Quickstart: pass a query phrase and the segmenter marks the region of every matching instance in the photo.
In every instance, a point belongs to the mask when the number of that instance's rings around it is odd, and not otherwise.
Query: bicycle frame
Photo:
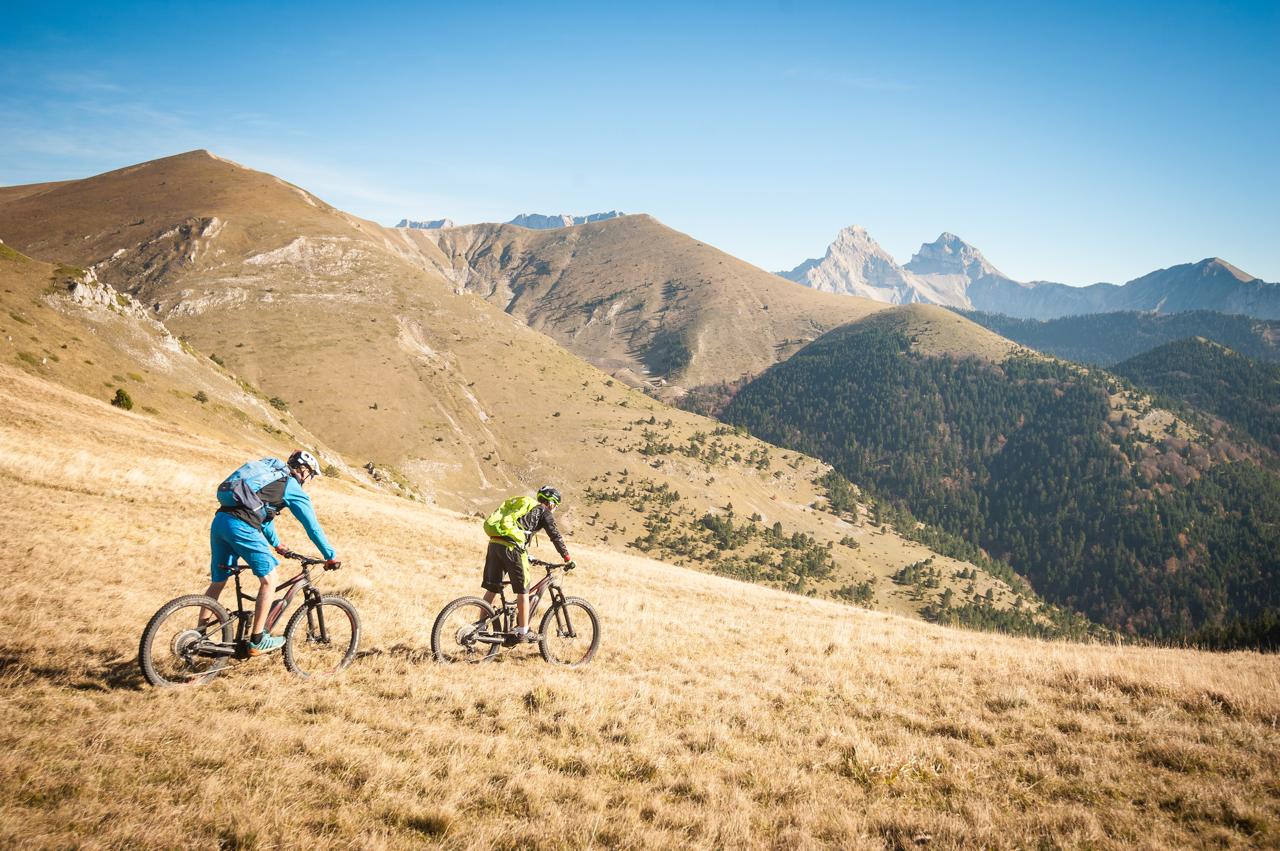
[[[310,633],[318,628],[319,634],[325,635],[323,608],[319,604],[321,595],[311,582],[308,565],[304,565],[300,573],[292,577],[277,587],[276,591],[285,591],[284,596],[272,601],[264,629],[271,631],[291,605],[298,591],[302,590],[305,602],[308,606],[308,627]],[[230,614],[237,620],[235,637],[230,645],[207,638],[201,642],[197,652],[204,656],[240,656],[243,643],[249,638],[255,609],[245,609],[245,601],[251,601],[256,605],[257,597],[243,591],[240,576],[243,565],[237,565],[231,568],[234,576],[236,596],[236,610]]]
[[[543,562],[533,561],[530,562],[547,568],[547,574],[541,580],[528,589],[529,605],[527,621],[532,622],[544,595],[551,598],[552,611],[556,613],[557,629],[570,637],[575,637],[569,617],[568,609],[564,604],[564,595],[552,570],[559,566]],[[501,628],[498,632],[479,631],[474,640],[487,644],[511,644],[517,619],[516,602],[507,599],[505,591],[506,587],[510,583],[504,582],[503,587],[498,593],[501,606],[495,613],[494,619],[499,621]]]

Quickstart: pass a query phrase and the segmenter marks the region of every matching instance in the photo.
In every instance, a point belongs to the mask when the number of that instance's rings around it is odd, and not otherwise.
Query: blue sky
[[[1266,280],[1280,280],[1280,4],[1177,3],[1001,5],[771,3],[689,8],[676,4],[355,4],[6,3],[0,38],[0,185],[76,177],[201,147],[304,186],[339,207],[379,221],[446,216],[459,222],[505,220],[520,212],[642,211],[769,270],[788,268],[820,253],[843,225],[861,223],[900,262],[944,229],[958,233],[1014,278],[1084,283],[1128,280],[1153,269],[1217,255]]]

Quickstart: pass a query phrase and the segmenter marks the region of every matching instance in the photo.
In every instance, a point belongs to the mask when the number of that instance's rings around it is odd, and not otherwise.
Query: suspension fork
[[[558,635],[571,638],[576,637],[573,631],[568,608],[564,603],[564,594],[557,584],[552,586],[549,590],[552,600],[552,610],[555,614]]]
[[[304,604],[307,612],[308,638],[313,638],[322,642],[328,642],[328,637],[324,622],[324,612],[321,604],[321,593],[309,584],[304,591]]]

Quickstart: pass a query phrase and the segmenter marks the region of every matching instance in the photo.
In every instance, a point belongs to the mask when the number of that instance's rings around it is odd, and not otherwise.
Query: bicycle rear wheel
[[[477,597],[463,597],[450,602],[437,616],[431,632],[431,647],[434,658],[441,663],[461,662],[472,663],[486,662],[494,658],[498,652],[500,644],[485,641],[481,638],[497,636],[494,609],[482,599]]]
[[[306,603],[291,616],[284,633],[283,661],[289,671],[305,679],[313,677],[334,675],[348,667],[356,655],[361,632],[361,623],[357,610],[351,602],[340,596],[322,596],[317,604]]]
[[[219,603],[204,595],[187,595],[172,600],[155,613],[145,628],[139,643],[139,663],[144,679],[153,686],[165,687],[203,684],[213,679],[230,660],[230,655],[214,655],[214,650],[230,650],[234,638],[232,617]]]
[[[588,602],[578,597],[568,597],[563,599],[563,605],[553,605],[543,617],[539,627],[541,635],[539,647],[543,659],[549,663],[573,667],[588,664],[598,650],[601,635],[598,615]]]

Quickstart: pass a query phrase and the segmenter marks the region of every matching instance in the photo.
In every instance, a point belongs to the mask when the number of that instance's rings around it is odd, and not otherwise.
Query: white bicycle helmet
[[[306,466],[314,476],[321,476],[322,474],[319,462],[310,452],[303,450],[296,450],[288,457],[288,465],[291,467]]]

